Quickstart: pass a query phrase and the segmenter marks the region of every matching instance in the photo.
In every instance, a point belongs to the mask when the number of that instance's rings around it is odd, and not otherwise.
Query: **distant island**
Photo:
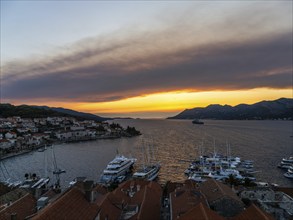
[[[227,105],[222,105],[216,104],[210,105],[204,108],[200,107],[191,109],[187,109],[175,116],[166,119],[206,119],[229,120],[268,120],[272,119],[293,120],[293,99],[285,98],[281,98],[273,101],[262,101],[251,105],[245,104],[240,104],[234,107]]]

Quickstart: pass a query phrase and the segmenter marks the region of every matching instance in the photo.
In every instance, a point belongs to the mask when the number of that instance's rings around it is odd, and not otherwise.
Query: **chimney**
[[[91,180],[87,180],[83,182],[85,183],[84,184],[85,198],[86,198],[88,202],[93,202],[94,200],[94,195],[93,188],[94,182]]]
[[[11,220],[17,220],[17,213],[12,213],[11,216]]]

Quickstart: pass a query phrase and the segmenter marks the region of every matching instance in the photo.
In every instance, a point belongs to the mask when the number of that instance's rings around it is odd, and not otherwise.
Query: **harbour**
[[[292,155],[291,121],[227,121],[205,120],[205,125],[196,128],[189,120],[162,120],[154,119],[136,120],[132,119],[124,120],[115,120],[123,126],[134,126],[143,133],[140,136],[128,138],[89,141],[85,142],[61,144],[54,145],[54,149],[58,166],[66,170],[66,173],[62,173],[60,180],[61,187],[66,188],[73,179],[80,176],[85,176],[89,179],[97,181],[107,165],[117,154],[117,150],[127,157],[142,158],[142,141],[155,146],[155,160],[160,162],[161,166],[158,181],[163,184],[170,180],[175,181],[184,181],[186,178],[184,172],[188,167],[191,161],[199,156],[198,149],[200,145],[204,144],[206,153],[213,152],[213,142],[215,141],[218,152],[222,154],[226,152],[227,141],[231,146],[231,155],[241,157],[241,160],[254,160],[254,169],[259,172],[254,174],[258,181],[273,183],[283,186],[293,187],[292,180],[284,177],[285,171],[276,167],[286,155]],[[35,173],[39,176],[52,175],[53,168],[48,167],[45,171],[44,162],[45,153],[50,154],[50,148],[43,152],[36,151],[10,158],[1,161],[2,172],[0,174],[1,182],[9,178],[14,181],[18,181],[24,178],[25,173]],[[142,161],[138,159],[134,168],[138,168],[142,166]]]

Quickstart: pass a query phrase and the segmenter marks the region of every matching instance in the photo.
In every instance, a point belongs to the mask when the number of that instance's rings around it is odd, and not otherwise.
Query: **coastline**
[[[110,135],[108,136],[99,137],[91,138],[81,138],[79,139],[62,141],[58,140],[54,140],[52,143],[48,144],[44,144],[37,146],[36,146],[32,149],[27,149],[17,152],[15,152],[0,156],[0,162],[7,159],[15,157],[32,152],[37,151],[37,150],[47,146],[49,145],[50,146],[54,144],[75,143],[91,141],[109,139],[114,139],[134,137],[138,135],[129,136],[117,135]]]

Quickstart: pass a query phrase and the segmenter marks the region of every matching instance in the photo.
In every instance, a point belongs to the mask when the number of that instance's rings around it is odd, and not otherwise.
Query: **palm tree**
[[[232,188],[233,184],[234,186],[239,184],[239,180],[237,178],[236,179],[234,175],[230,174],[226,180],[226,183],[229,183]]]

